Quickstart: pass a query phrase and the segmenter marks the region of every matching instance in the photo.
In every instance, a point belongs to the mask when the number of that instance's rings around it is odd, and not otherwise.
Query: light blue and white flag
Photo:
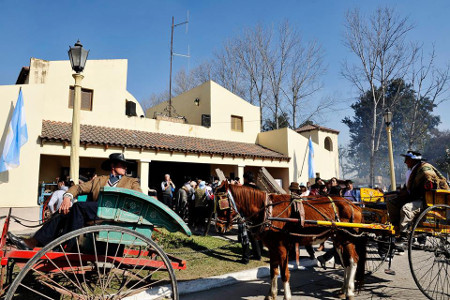
[[[22,93],[22,90],[20,89],[18,98],[12,117],[11,121],[9,125],[5,142],[3,149],[0,156],[0,172],[3,172],[19,166],[20,164],[20,148],[27,142],[28,138],[27,127],[25,117],[24,105]]]
[[[313,144],[311,138],[312,137],[309,137],[308,148],[309,152],[308,157],[308,179],[315,178],[314,161],[314,153]]]

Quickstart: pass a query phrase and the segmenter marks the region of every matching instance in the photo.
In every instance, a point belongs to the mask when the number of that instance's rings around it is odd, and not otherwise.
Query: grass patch
[[[180,233],[171,233],[164,229],[160,229],[159,232],[153,232],[153,238],[164,250],[167,253],[187,261],[187,266],[186,270],[175,270],[177,279],[179,281],[196,279],[225,274],[267,265],[269,261],[267,257],[267,252],[263,251],[263,257],[261,261],[250,260],[249,264],[245,265],[239,262],[241,258],[242,252],[241,244],[212,236],[195,236],[189,237]]]

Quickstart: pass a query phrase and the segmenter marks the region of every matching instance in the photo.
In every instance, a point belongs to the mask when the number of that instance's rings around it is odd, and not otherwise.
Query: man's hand
[[[71,201],[70,197],[64,197],[63,201],[59,209],[59,213],[68,214],[71,206]]]

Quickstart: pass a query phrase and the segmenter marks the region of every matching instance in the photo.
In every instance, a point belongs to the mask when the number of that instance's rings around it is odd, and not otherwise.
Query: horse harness
[[[214,213],[216,216],[216,222],[220,223],[233,222],[235,221],[245,225],[249,229],[260,227],[260,232],[262,232],[271,229],[284,230],[278,227],[273,224],[271,219],[273,215],[273,207],[280,204],[284,203],[286,202],[281,202],[273,203],[271,199],[271,194],[267,193],[266,194],[264,206],[246,219],[249,220],[254,216],[258,214],[264,209],[264,217],[262,222],[258,224],[246,224],[250,223],[240,214],[238,210],[231,192],[228,189],[226,193],[216,193],[215,201],[217,201],[214,206]],[[333,221],[319,209],[307,201],[306,201],[299,195],[295,193],[291,195],[290,203],[277,217],[281,216],[284,213],[292,206],[291,217],[299,218],[300,222],[299,223],[301,227],[304,227],[305,219],[305,212],[304,205],[307,205],[318,213],[327,221]],[[223,221],[217,218],[217,205],[221,211],[227,209],[233,210],[237,213],[233,218],[226,221]],[[332,206],[335,218],[335,221],[340,222],[338,211],[334,200],[329,196],[327,196]],[[352,212],[351,221],[353,218],[353,208]]]

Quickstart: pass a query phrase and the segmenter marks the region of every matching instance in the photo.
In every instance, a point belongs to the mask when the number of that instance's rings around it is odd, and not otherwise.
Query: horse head
[[[216,189],[214,198],[215,202],[214,206],[215,214],[215,227],[217,232],[223,234],[232,229],[233,221],[238,215],[236,211],[233,207],[232,200],[230,199],[231,193],[229,190],[229,184],[225,179]]]

